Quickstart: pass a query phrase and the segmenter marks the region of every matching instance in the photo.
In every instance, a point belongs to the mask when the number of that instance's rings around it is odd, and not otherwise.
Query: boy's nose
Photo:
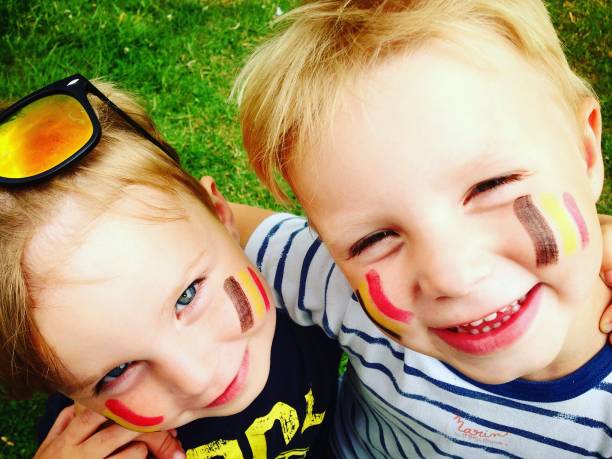
[[[170,390],[181,396],[191,397],[203,394],[211,382],[217,368],[218,360],[218,354],[214,352],[203,353],[198,351],[197,347],[182,347],[172,351],[165,355],[160,363],[160,370]]]
[[[431,233],[421,241],[421,247],[416,246],[415,253],[417,290],[430,299],[456,298],[469,294],[481,280],[489,274],[492,267],[488,256],[481,248],[478,240],[473,237],[463,237],[455,231],[439,231]]]

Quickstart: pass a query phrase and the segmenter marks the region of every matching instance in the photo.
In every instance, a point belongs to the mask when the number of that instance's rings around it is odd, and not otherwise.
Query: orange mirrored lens
[[[87,143],[93,133],[93,125],[87,113],[79,101],[69,95],[50,95],[37,100],[21,109],[0,125],[0,176],[7,178],[22,178],[34,176],[51,169],[71,156]]]

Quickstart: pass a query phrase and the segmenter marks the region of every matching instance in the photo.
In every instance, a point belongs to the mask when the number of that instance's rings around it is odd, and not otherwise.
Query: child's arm
[[[106,458],[120,448],[120,452],[111,457],[124,458],[144,458],[151,457],[167,459],[176,459],[185,456],[176,438],[168,432],[158,432],[143,434],[128,430],[116,424],[104,426],[108,421],[105,417],[86,408],[80,406],[77,410],[74,404],[62,410],[34,457],[35,459],[82,458]]]

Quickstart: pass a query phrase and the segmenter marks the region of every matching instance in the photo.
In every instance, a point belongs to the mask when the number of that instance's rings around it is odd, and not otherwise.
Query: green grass
[[[248,169],[242,149],[235,107],[227,102],[232,81],[245,58],[268,29],[278,5],[284,12],[297,1],[246,0],[242,1],[159,1],[131,0],[119,2],[49,1],[3,0],[0,5],[0,99],[15,99],[72,72],[79,72],[89,77],[100,76],[119,83],[124,88],[140,95],[163,133],[179,151],[188,170],[196,176],[212,174],[228,199],[269,207],[278,208]],[[572,64],[593,83],[602,100],[605,131],[604,148],[608,177],[612,166],[610,159],[611,62],[609,9],[604,0],[550,1],[550,8]],[[33,429],[42,405],[42,398],[24,402],[0,402],[0,457],[29,457],[35,449]],[[612,190],[607,183],[600,209],[609,213],[612,209]]]

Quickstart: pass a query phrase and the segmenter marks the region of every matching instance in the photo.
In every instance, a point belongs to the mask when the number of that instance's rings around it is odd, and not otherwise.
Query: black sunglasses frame
[[[138,133],[151,142],[165,153],[174,161],[178,163],[178,157],[173,149],[157,140],[131,117],[117,106],[88,80],[80,74],[75,74],[40,89],[21,99],[0,113],[0,125],[20,110],[35,101],[51,95],[62,94],[71,96],[77,100],[85,110],[92,124],[93,132],[89,140],[80,148],[65,160],[53,167],[43,172],[29,177],[15,178],[0,177],[0,185],[25,185],[34,184],[49,178],[71,165],[92,151],[101,138],[101,128],[99,120],[86,95],[92,94],[102,101],[115,112]]]

